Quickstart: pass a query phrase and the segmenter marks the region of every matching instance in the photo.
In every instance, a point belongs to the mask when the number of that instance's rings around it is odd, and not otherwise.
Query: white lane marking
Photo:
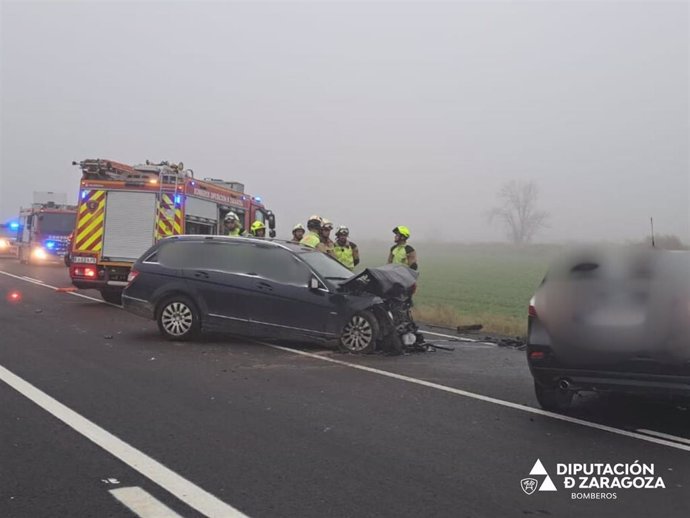
[[[678,442],[690,445],[690,439],[660,432],[651,430],[643,429],[637,429],[636,431],[641,433],[658,437],[672,441]]]
[[[38,280],[23,276],[19,276],[0,270],[0,274],[1,274],[20,280],[51,289],[55,291],[60,288],[44,283],[46,282]],[[109,303],[101,299],[96,298],[82,294],[74,292],[65,292],[69,295],[86,299],[93,301],[120,308],[121,307],[115,304]]]
[[[0,365],[0,379],[24,396],[115,457],[154,482],[191,507],[208,517],[217,517],[240,518],[245,515],[193,483],[187,480],[165,466],[64,405]]]
[[[141,518],[181,518],[181,516],[139,487],[125,487],[109,491],[118,501],[128,508],[135,514]]]
[[[26,276],[22,276],[22,278],[36,283],[43,284],[44,282],[44,281]]]
[[[257,342],[265,346],[338,364],[417,384],[499,405],[580,425],[628,437],[683,450],[690,451],[690,444],[686,445],[662,438],[657,438],[646,435],[595,423],[531,407],[454,388],[401,375],[391,372],[346,362],[317,354],[297,350],[264,342]],[[76,293],[69,294],[79,296],[99,302],[108,304],[104,301]],[[0,273],[22,280],[22,278],[0,270]],[[120,306],[110,304],[121,309]],[[42,285],[48,287],[53,287],[43,284]],[[431,334],[440,334],[429,332]]]
[[[391,372],[315,354],[265,342],[256,342],[264,345],[279,350],[313,358],[399,380],[478,400],[521,411],[584,426],[591,428],[674,448],[690,452],[690,445],[680,444],[672,441],[641,434],[555,413],[475,393]]]

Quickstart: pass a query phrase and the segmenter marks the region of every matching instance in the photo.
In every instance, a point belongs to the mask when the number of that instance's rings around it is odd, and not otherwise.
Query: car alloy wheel
[[[200,317],[196,305],[188,298],[181,295],[169,297],[158,306],[157,319],[159,329],[164,336],[170,340],[182,341],[191,339],[197,336],[200,331]]]
[[[355,314],[346,325],[340,337],[340,343],[343,349],[349,352],[356,353],[364,353],[373,351],[378,337],[378,324],[374,315],[367,311]]]

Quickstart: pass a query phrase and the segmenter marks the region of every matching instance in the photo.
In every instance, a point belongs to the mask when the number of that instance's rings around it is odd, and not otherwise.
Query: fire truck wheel
[[[101,295],[103,299],[107,302],[111,304],[120,305],[122,304],[122,290],[118,290],[106,288],[100,290]]]
[[[198,336],[200,329],[200,321],[199,312],[194,304],[189,298],[182,295],[174,295],[165,299],[158,305],[156,313],[158,326],[161,333],[166,339],[176,341],[185,341],[190,340]]]
[[[344,352],[357,353],[364,354],[373,352],[379,337],[379,325],[375,315],[370,311],[365,310],[353,315],[342,331],[339,342],[340,349]]]

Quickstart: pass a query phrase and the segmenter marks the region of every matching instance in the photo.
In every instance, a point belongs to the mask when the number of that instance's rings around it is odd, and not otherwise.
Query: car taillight
[[[139,272],[133,269],[131,269],[129,273],[127,278],[127,282],[130,284],[134,281],[137,276],[138,276]]]
[[[535,306],[535,297],[532,297],[529,302],[528,315],[531,317],[537,317],[537,314]]]
[[[417,288],[417,284],[415,282],[410,289],[410,295],[414,295],[416,292]]]
[[[546,354],[542,351],[531,351],[529,354],[529,358],[532,360],[540,360],[544,359],[545,355]]]

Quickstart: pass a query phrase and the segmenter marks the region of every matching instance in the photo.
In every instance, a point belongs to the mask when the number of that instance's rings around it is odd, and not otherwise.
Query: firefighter
[[[323,219],[320,232],[320,236],[321,242],[325,248],[325,253],[334,257],[335,257],[334,247],[335,245],[333,241],[330,237],[330,234],[333,229],[333,223],[327,219]]]
[[[292,232],[292,238],[291,242],[296,243],[300,243],[303,237],[304,237],[305,231],[304,227],[300,222],[293,227]]]
[[[321,241],[320,234],[322,220],[321,216],[316,215],[312,215],[307,222],[307,232],[300,242],[301,245],[316,249],[323,252],[327,251]]]
[[[242,231],[241,224],[239,218],[236,213],[232,212],[228,212],[224,218],[224,225],[228,236],[242,236]]]
[[[336,232],[336,241],[334,247],[335,258],[351,271],[358,265],[360,261],[358,248],[356,244],[349,240],[349,229],[345,226],[340,225]]]
[[[406,243],[410,236],[410,232],[408,228],[404,226],[398,226],[393,229],[395,245],[390,250],[390,251],[387,263],[396,263],[403,264],[414,270],[418,270],[417,258],[415,249]]]
[[[251,225],[249,230],[248,237],[264,238],[266,233],[266,227],[264,223],[256,219]]]

